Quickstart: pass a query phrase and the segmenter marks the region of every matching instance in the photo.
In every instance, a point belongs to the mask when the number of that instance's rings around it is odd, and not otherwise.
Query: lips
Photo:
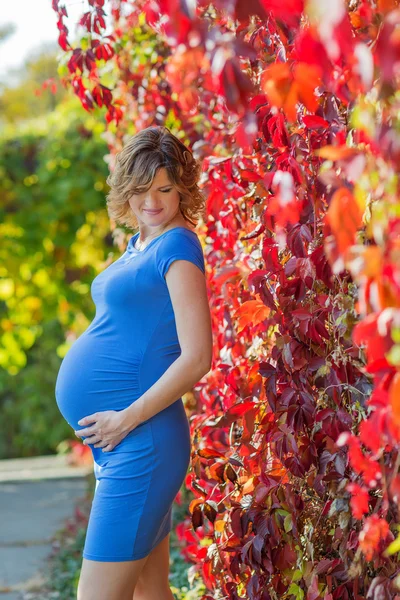
[[[146,210],[145,208],[145,212],[146,212],[153,215],[156,214],[160,213],[162,209],[156,211],[150,210]]]

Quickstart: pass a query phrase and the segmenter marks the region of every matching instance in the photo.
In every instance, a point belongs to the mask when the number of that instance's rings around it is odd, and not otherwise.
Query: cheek
[[[129,200],[129,204],[131,209],[135,212],[139,211],[140,207],[140,200],[136,197],[131,197]]]
[[[169,197],[168,201],[171,206],[178,206],[180,202],[180,197],[178,193],[175,194]]]

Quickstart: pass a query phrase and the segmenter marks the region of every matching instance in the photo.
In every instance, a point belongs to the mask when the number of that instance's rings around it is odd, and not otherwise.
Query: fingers
[[[98,437],[92,436],[90,437],[85,439],[82,443],[86,445],[90,444],[94,446],[96,448],[103,448],[103,449],[107,448],[108,451],[113,449],[116,446],[114,446],[109,442]]]
[[[86,439],[81,442],[85,445],[91,444],[93,447],[98,448],[103,448],[107,447],[111,450],[113,448],[109,442],[107,441],[102,440],[98,438],[91,440],[91,438],[87,439]]]
[[[102,429],[97,426],[93,426],[91,427],[80,430],[74,431],[74,432],[77,437],[81,437],[83,436],[87,438],[93,437],[94,435],[98,435],[100,439],[103,434]]]
[[[75,435],[79,437],[85,436],[87,437],[94,434],[96,431],[96,433],[98,432],[93,426],[92,428],[88,428],[80,430],[74,431]]]
[[[98,447],[104,447],[108,445],[110,446],[112,444],[106,440],[103,440],[100,435],[94,436],[96,435],[91,435],[93,436],[87,437],[81,442],[85,445],[89,445],[88,444],[92,445],[97,448]]]
[[[104,441],[100,441],[100,442],[94,444],[94,447],[97,448],[102,448],[108,445],[108,442]]]
[[[101,437],[98,437],[92,436],[88,438],[87,438],[81,442],[86,445],[88,444],[92,444],[93,445],[103,441],[102,440]]]

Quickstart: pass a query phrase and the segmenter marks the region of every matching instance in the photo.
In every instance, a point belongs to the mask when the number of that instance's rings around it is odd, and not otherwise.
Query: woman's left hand
[[[78,425],[89,425],[83,429],[74,432],[79,437],[85,436],[84,444],[92,444],[96,448],[101,447],[104,452],[113,450],[132,429],[132,426],[127,423],[126,416],[123,410],[119,411],[109,410],[95,413],[78,420]]]

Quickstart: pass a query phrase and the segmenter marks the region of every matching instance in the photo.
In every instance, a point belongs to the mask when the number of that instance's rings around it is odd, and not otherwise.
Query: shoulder
[[[157,265],[161,276],[164,277],[171,263],[175,260],[187,260],[195,264],[205,273],[204,257],[201,243],[196,233],[192,230],[181,227],[172,229],[166,232],[156,249]]]
[[[173,235],[180,235],[187,236],[185,235],[193,236],[197,238],[198,237],[194,229],[184,226],[180,226],[169,229],[165,232],[166,234]]]
[[[160,241],[159,247],[164,251],[176,248],[178,246],[189,246],[194,245],[202,249],[201,243],[195,231],[188,228],[181,227],[168,230]]]

